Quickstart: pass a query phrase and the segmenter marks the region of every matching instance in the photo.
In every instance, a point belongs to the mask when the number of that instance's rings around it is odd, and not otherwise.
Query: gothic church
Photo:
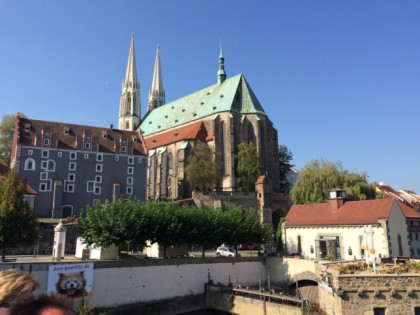
[[[216,83],[208,87],[169,103],[165,103],[165,92],[163,88],[159,45],[157,49],[153,77],[146,114],[141,120],[140,87],[137,75],[134,40],[132,35],[125,79],[122,86],[118,125],[120,129],[137,132],[142,136],[148,152],[148,170],[147,195],[148,199],[170,200],[188,198],[192,193],[186,189],[185,178],[185,169],[188,156],[193,154],[196,141],[203,141],[219,156],[222,176],[217,186],[217,191],[232,192],[237,190],[237,161],[238,145],[243,142],[253,142],[257,148],[261,175],[265,175],[272,188],[273,193],[279,190],[278,161],[278,143],[277,132],[244,76],[240,74],[228,78],[225,71],[222,50],[220,52]]]

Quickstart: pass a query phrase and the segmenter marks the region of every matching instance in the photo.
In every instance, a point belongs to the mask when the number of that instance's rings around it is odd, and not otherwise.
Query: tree
[[[120,199],[114,203],[107,201],[103,204],[99,204],[94,208],[88,207],[85,215],[80,217],[79,223],[85,243],[90,244],[94,244],[98,246],[102,246],[106,248],[112,245],[119,246],[131,244],[143,244],[145,239],[141,239],[144,221],[141,215],[141,204],[132,199],[124,200]]]
[[[294,165],[291,162],[293,158],[293,154],[291,150],[288,149],[286,145],[280,145],[279,148],[279,173],[280,191],[286,193],[290,192],[290,185],[287,181],[287,175],[290,170]]]
[[[0,159],[1,159],[6,162],[7,165],[10,165],[11,150],[12,146],[13,139],[14,129],[16,118],[16,116],[7,114],[5,115],[4,115],[0,124]]]
[[[334,163],[322,160],[314,160],[309,163],[299,172],[299,176],[290,193],[292,204],[299,204],[320,203],[328,201],[328,194],[331,189],[338,188],[346,189],[346,195],[348,200],[358,200],[375,199],[375,185],[367,183],[367,177],[366,173],[351,172],[344,170],[340,162]]]
[[[213,153],[211,149],[203,142],[198,142],[194,149],[194,153],[188,160],[188,164],[186,168],[186,180],[192,190],[207,191],[211,190],[216,187],[216,183],[220,177],[220,172],[218,164],[213,159]]]
[[[259,174],[259,165],[257,151],[256,146],[252,143],[247,143],[243,142],[238,145],[239,152],[238,153],[238,164],[237,168],[238,178],[238,184],[242,191],[247,192],[254,191],[256,182]]]
[[[24,199],[24,186],[18,175],[17,171],[14,168],[10,170],[6,179],[0,186],[0,247],[2,251],[2,260],[5,259],[6,248],[11,247],[16,247],[20,245],[28,246],[33,245],[38,241],[39,233],[38,222],[36,218],[35,213]]]

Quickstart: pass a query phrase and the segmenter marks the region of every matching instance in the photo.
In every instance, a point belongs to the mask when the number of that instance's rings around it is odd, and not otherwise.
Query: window
[[[133,164],[134,162],[134,158],[132,157],[128,157],[128,164]]]
[[[101,162],[103,161],[103,154],[97,154],[96,159],[96,161]]]
[[[89,154],[84,154],[84,159],[88,159],[89,158]]]
[[[373,310],[373,314],[376,315],[385,315],[385,312],[386,308],[374,308]]]
[[[95,185],[94,181],[87,181],[87,192],[94,192],[94,189]]]
[[[73,184],[71,184],[66,181],[65,180],[64,191],[64,192],[73,193],[75,189],[75,185]]]
[[[119,161],[119,156],[115,156],[115,161]]]
[[[28,150],[28,155],[31,156],[33,155],[33,150]]]
[[[58,152],[57,155],[58,157],[62,157],[62,152]]]
[[[68,181],[70,182],[74,182],[75,180],[75,174],[73,173],[69,173],[68,176]]]
[[[77,156],[77,153],[75,152],[70,152],[70,160],[76,160]]]
[[[415,233],[415,238],[417,242],[419,239],[419,234],[417,233]]]
[[[93,202],[93,206],[95,206],[99,204],[100,204],[100,199],[94,199]]]
[[[133,191],[133,188],[130,186],[128,186],[126,190],[127,195],[132,195]]]
[[[126,151],[126,146],[122,146],[121,150],[124,154]]]
[[[128,167],[127,173],[130,175],[134,174],[134,168],[132,167]]]
[[[133,177],[127,177],[127,185],[133,185]]]
[[[104,165],[100,164],[96,164],[96,171],[98,172],[102,172],[102,166]]]
[[[46,170],[48,165],[48,162],[46,161],[42,161],[41,164],[41,169],[42,169]]]
[[[34,160],[31,158],[29,158],[25,160],[24,169],[27,170],[33,170],[31,171],[35,170],[35,165],[36,165]]]
[[[51,183],[52,181],[50,180],[45,181],[47,182],[41,182],[39,187],[39,191],[42,192],[46,192],[51,190]]]
[[[420,255],[420,249],[418,247],[417,250],[417,255]]]
[[[76,162],[70,162],[69,165],[69,170],[73,170],[72,171],[76,170]]]
[[[48,173],[46,172],[41,172],[40,175],[40,180],[47,180],[48,178]]]
[[[39,190],[40,192],[44,192],[47,191],[47,184],[45,183],[40,183]]]
[[[64,133],[65,135],[69,135],[69,127],[64,127]]]
[[[44,146],[49,146],[49,139],[44,139]]]
[[[420,307],[414,307],[414,315],[420,315]]]
[[[44,158],[48,158],[49,156],[49,150],[42,150],[42,157]]]
[[[101,183],[102,181],[102,176],[100,175],[96,175],[95,178],[95,182],[97,183]]]
[[[47,162],[47,166],[46,170],[49,171],[55,171],[55,161],[53,160],[48,160]]]
[[[97,195],[101,194],[101,187],[95,187],[94,194]]]
[[[90,149],[90,143],[85,143],[85,149],[88,150]]]
[[[140,158],[142,157],[138,158],[138,163],[140,163],[141,165],[142,161],[142,158]]]

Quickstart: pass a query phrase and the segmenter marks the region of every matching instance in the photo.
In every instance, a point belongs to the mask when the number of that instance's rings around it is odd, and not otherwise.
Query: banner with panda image
[[[71,264],[55,264],[49,266],[48,281],[48,294],[59,294],[67,296],[69,298],[77,298],[82,297],[92,292],[93,278],[93,263],[73,263]]]

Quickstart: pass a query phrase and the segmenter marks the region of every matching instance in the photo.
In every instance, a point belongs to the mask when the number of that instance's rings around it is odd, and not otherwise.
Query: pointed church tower
[[[219,65],[219,69],[217,73],[218,85],[222,84],[226,79],[226,75],[224,67],[224,59],[222,51],[222,45],[220,45]]]
[[[140,86],[139,82],[137,78],[137,74],[135,53],[134,40],[134,34],[132,34],[131,39],[128,62],[126,71],[126,75],[122,85],[122,94],[120,100],[119,114],[118,127],[121,130],[127,130],[132,131],[136,130],[140,123]]]
[[[158,44],[157,48],[155,62],[152,86],[149,92],[148,111],[149,112],[156,108],[161,106],[165,104],[165,92],[163,87],[161,71],[160,56],[160,48]]]

